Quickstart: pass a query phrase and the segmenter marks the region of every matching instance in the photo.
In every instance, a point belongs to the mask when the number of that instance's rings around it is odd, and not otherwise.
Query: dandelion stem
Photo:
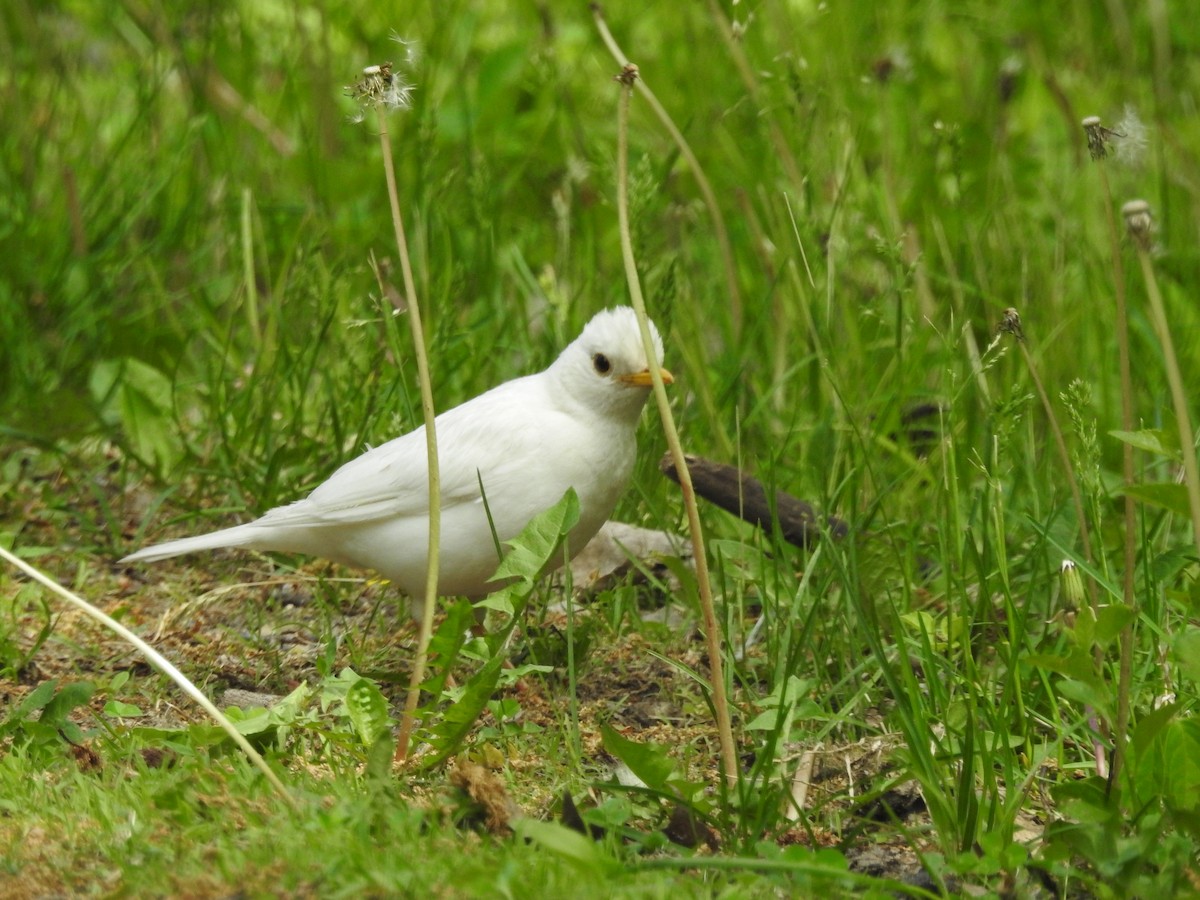
[[[649,327],[645,303],[640,285],[632,243],[628,204],[628,115],[633,82],[637,69],[627,63],[620,79],[622,83],[618,108],[617,202],[622,253],[631,299],[636,312],[652,378],[656,402],[683,496],[692,544],[711,675],[711,685],[720,743],[722,773],[727,784],[736,783],[737,759],[726,693],[720,642],[697,502],[689,471],[670,407]]]
[[[389,202],[402,271],[417,364],[425,429],[428,469],[429,501],[429,534],[426,588],[417,649],[397,741],[395,760],[404,761],[406,757],[427,662],[437,595],[440,539],[440,478],[432,388],[423,323],[398,198],[390,137],[387,127],[386,111],[381,105],[377,110]]]

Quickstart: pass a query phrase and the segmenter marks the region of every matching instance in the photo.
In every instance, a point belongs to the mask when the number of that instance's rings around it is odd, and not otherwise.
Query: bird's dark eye
[[[609,359],[603,353],[596,353],[593,357],[593,365],[596,372],[602,375],[606,374],[611,370],[612,365]]]

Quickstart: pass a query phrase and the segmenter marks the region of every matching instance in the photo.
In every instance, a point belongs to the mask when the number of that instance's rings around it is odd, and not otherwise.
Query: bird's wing
[[[265,525],[304,525],[365,523],[385,518],[422,515],[428,512],[427,450],[423,426],[370,450],[345,464],[305,499],[270,511],[259,520]],[[529,413],[540,406],[542,390],[534,375],[505,383],[437,417],[442,509],[479,499],[478,472],[488,473],[521,458],[520,447],[538,438]]]

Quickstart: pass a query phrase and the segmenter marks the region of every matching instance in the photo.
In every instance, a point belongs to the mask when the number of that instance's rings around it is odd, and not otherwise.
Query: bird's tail
[[[252,547],[255,542],[255,533],[250,524],[244,524],[202,535],[170,541],[141,549],[120,559],[119,563],[146,562],[153,562],[189,553],[220,548],[239,547]]]

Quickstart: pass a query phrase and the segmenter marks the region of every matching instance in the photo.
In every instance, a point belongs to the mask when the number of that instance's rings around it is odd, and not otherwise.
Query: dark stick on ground
[[[810,504],[782,491],[776,491],[773,504],[769,501],[766,490],[759,480],[733,466],[689,455],[685,457],[696,494],[768,532],[772,530],[773,521],[777,518],[782,537],[790,543],[803,548],[809,547],[825,527],[836,537],[843,537],[848,531],[847,523],[835,517],[821,518]],[[679,480],[672,457],[667,453],[660,462],[660,469],[677,484]]]

